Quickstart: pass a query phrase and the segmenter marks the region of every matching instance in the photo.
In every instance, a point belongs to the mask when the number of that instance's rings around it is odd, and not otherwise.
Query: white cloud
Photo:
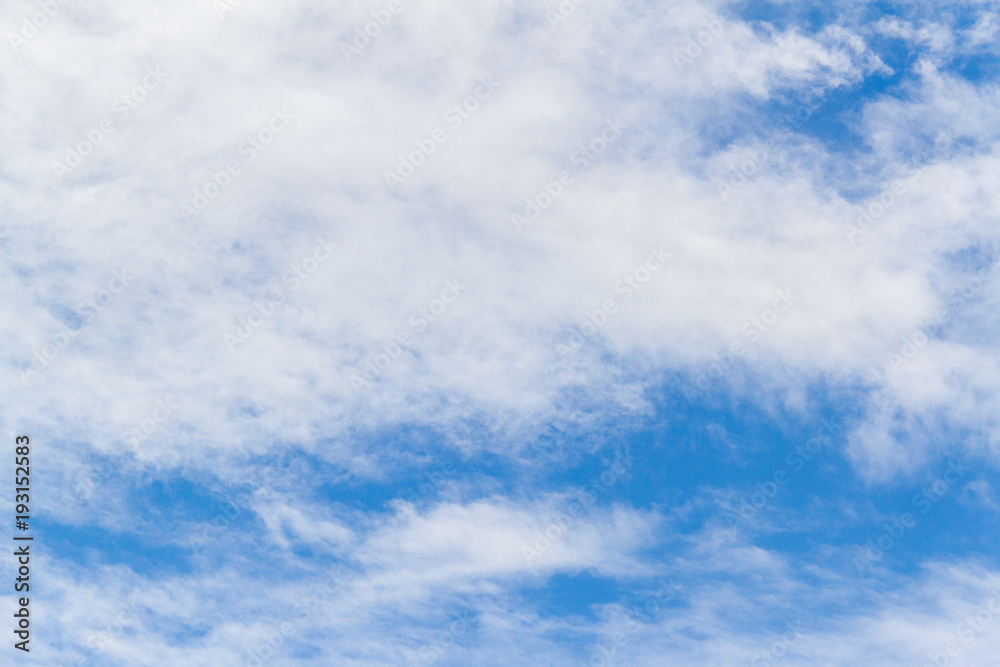
[[[512,3],[410,3],[349,62],[340,48],[380,5],[337,7],[301,0],[280,5],[243,2],[221,20],[206,2],[67,5],[19,49],[0,49],[3,214],[0,335],[8,378],[0,392],[7,424],[42,441],[49,479],[75,486],[91,452],[108,455],[125,475],[143,469],[235,479],[245,470],[236,455],[301,449],[358,476],[384,478],[390,452],[377,451],[366,435],[407,423],[448,431],[489,409],[511,416],[510,439],[493,449],[523,457],[520,439],[545,422],[589,423],[649,409],[642,391],[668,370],[699,375],[736,340],[743,362],[724,376],[738,389],[797,407],[803,386],[819,377],[870,391],[869,412],[848,445],[859,472],[882,480],[941,454],[933,434],[957,423],[983,436],[968,448],[995,448],[997,395],[992,282],[896,375],[886,360],[973,272],[996,260],[996,85],[950,75],[944,58],[961,39],[944,24],[882,20],[873,32],[899,38],[922,53],[909,84],[863,104],[847,121],[852,158],[846,159],[821,135],[777,130],[777,147],[732,196],[722,199],[716,186],[756,155],[774,117],[757,110],[764,101],[809,109],[890,70],[865,42],[872,30],[848,23],[814,33],[728,18],[713,32],[721,4],[685,2],[662,9],[593,0],[551,29],[543,6]],[[287,566],[291,546],[347,559],[365,573],[344,588],[351,596],[315,613],[287,644],[314,642],[345,664],[394,664],[436,641],[445,607],[535,576],[587,570],[611,577],[648,576],[656,569],[638,556],[660,523],[657,515],[619,507],[587,513],[532,563],[522,553],[568,499],[447,501],[424,511],[405,506],[385,520],[297,505],[286,489],[253,498],[273,556]],[[139,575],[122,566],[93,572],[115,602],[137,593],[145,625],[112,641],[106,653],[125,664],[223,664],[273,629],[266,607],[314,590],[310,583],[265,590],[266,577],[248,570],[183,577]],[[915,637],[932,650],[953,625],[952,612],[980,603],[946,574],[932,573],[906,599],[809,635],[810,665],[860,660],[864,650],[891,665]],[[634,665],[674,655],[675,664],[731,664],[749,639],[726,614],[753,616],[754,600],[725,601],[733,588],[715,583],[687,617],[665,621],[662,635],[635,637]],[[767,578],[783,591],[806,595],[779,557],[756,546],[711,543],[693,547],[688,559]],[[70,524],[147,531],[121,485],[108,478],[101,505],[59,501],[45,510]],[[69,566],[50,562],[66,644],[80,644],[93,586]],[[845,233],[867,203],[916,169],[921,175],[853,245]],[[448,139],[394,192],[384,176],[439,127]],[[574,180],[521,235],[510,219],[566,170]],[[617,310],[575,356],[560,355],[557,346],[610,298]],[[128,435],[169,394],[181,406],[129,455]],[[361,392],[350,381],[403,333],[414,340]],[[233,161],[240,169],[205,210],[187,222],[180,211]],[[661,246],[673,257],[629,298],[615,288]],[[108,118],[114,126],[61,182],[53,167]],[[405,602],[406,613],[435,613],[426,628],[406,623],[399,645],[379,647],[385,628],[400,619],[386,608]],[[502,85],[456,128],[445,119],[489,74]],[[299,286],[285,277],[329,237],[341,246]],[[767,317],[779,290],[792,289],[796,302],[752,341],[742,328]],[[231,352],[224,340],[268,298],[274,310]],[[924,584],[948,609],[925,635],[919,598]],[[276,109],[295,118],[250,160],[246,142],[263,141]],[[579,155],[616,119],[628,128],[584,164]],[[567,659],[565,649],[536,637],[524,643],[554,665]],[[983,13],[964,40],[977,47],[995,32],[995,20]],[[469,289],[431,319],[447,280]],[[136,276],[119,294],[100,293],[124,266]],[[0,10],[12,27],[36,8],[22,3]],[[985,635],[962,655],[986,661],[992,645]],[[170,637],[196,626],[209,633],[180,647]],[[210,615],[228,607],[246,616],[220,624]],[[157,66],[168,74],[155,89],[143,82]],[[124,94],[136,105],[123,117],[113,104]],[[79,304],[90,297],[102,306],[85,319]],[[40,659],[69,665],[69,649]],[[170,524],[165,542],[181,543],[179,527]],[[546,620],[545,629],[566,630],[570,621]],[[676,60],[706,30],[705,44]],[[926,434],[904,445],[900,430]]]

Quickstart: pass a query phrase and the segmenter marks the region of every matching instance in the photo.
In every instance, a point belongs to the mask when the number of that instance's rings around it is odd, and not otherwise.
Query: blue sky
[[[0,52],[0,185],[4,431],[32,435],[35,496],[34,623],[30,656],[4,646],[2,665],[405,665],[752,665],[1000,665],[1000,527],[997,320],[1000,10],[996,2],[519,2],[183,2],[55,4],[8,3],[0,12],[8,42]]]

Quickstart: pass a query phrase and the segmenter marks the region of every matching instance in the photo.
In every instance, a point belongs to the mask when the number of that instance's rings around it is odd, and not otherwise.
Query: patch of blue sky
[[[831,181],[842,185],[847,196],[863,198],[872,192],[859,190],[859,183],[872,183],[870,178],[855,178],[867,172],[875,174],[885,166],[868,162],[872,150],[865,140],[865,131],[861,124],[864,105],[887,97],[911,102],[919,90],[913,85],[919,78],[913,66],[929,54],[929,47],[867,30],[865,36],[868,46],[893,72],[871,72],[860,82],[845,84],[818,94],[811,88],[787,87],[763,101],[745,96],[739,113],[724,112],[724,116],[708,116],[705,130],[699,132],[705,152],[709,154],[753,134],[766,142],[777,133],[792,131],[792,137],[783,137],[786,142],[797,136],[820,143],[829,157],[821,167],[830,170]],[[748,18],[775,23],[780,30],[794,26],[808,34],[826,27],[835,17],[826,15],[821,8],[786,5],[754,5],[744,11]],[[943,64],[943,71],[959,76],[975,85],[992,84],[1000,73],[995,53],[957,53]],[[927,136],[910,147],[909,160],[919,160],[933,152],[935,136]],[[892,14],[892,6],[870,8],[872,20]],[[976,19],[970,7],[962,11],[962,24],[969,28]],[[856,30],[865,28],[857,26],[847,26]]]
[[[971,4],[964,6],[958,3],[937,3],[926,0],[896,2],[881,0],[874,2],[860,3],[845,7],[820,0],[803,2],[733,2],[729,8],[743,20],[749,22],[757,21],[767,23],[780,30],[796,29],[805,34],[815,34],[832,25],[841,25],[849,21],[861,26],[869,25],[885,18],[895,18],[905,21],[922,22],[937,20],[958,28],[969,27],[975,23],[977,6]]]
[[[753,2],[746,0],[729,5],[731,10],[745,22],[763,22],[774,26],[780,30],[795,28],[807,33],[814,33],[835,22],[839,14],[839,10],[829,3],[815,2],[784,2],[780,3],[764,2]]]
[[[997,248],[988,247],[986,243],[978,241],[973,244],[959,249],[942,253],[941,258],[947,269],[961,271],[972,274],[989,267],[995,262],[1000,254]]]
[[[420,463],[393,472],[390,482],[349,478],[314,457],[299,455],[297,464],[307,496],[368,514],[388,512],[387,501],[406,496],[442,467],[442,454],[454,469],[454,478],[472,486],[472,494],[514,493],[532,495],[585,489],[613,463],[616,449],[623,448],[633,459],[623,480],[603,487],[596,504],[658,510],[677,519],[669,530],[691,535],[706,529],[729,529],[743,502],[755,505],[754,494],[766,494],[776,472],[784,471],[789,482],[736,526],[748,541],[787,556],[853,574],[854,549],[877,540],[902,512],[910,512],[918,519],[877,563],[899,574],[914,574],[927,559],[972,556],[994,562],[1000,517],[994,510],[983,512],[982,500],[963,489],[979,478],[996,484],[997,476],[975,465],[924,514],[925,502],[913,500],[948,470],[946,458],[930,464],[913,477],[871,487],[859,477],[843,453],[843,434],[857,417],[863,390],[818,386],[810,390],[808,410],[768,409],[718,388],[696,400],[687,399],[676,382],[670,382],[652,399],[656,412],[642,419],[624,418],[606,445],[591,454],[575,448],[575,460],[525,475],[533,481],[529,491],[524,491],[522,472],[496,455],[465,458],[448,449],[434,450],[431,433],[417,452]],[[129,489],[131,515],[136,528],[118,533],[102,528],[49,524],[45,540],[55,557],[84,564],[126,564],[136,573],[159,576],[191,571],[189,555],[182,547],[166,544],[162,533],[143,534],[142,526],[210,522],[225,504],[227,496],[178,475]],[[540,614],[591,616],[602,604],[634,598],[634,585],[586,572],[559,574],[527,589]],[[234,521],[218,544],[229,549],[239,543],[235,558],[264,556],[271,549],[255,546],[253,538],[262,526],[248,511]],[[822,419],[841,429],[809,462],[794,453],[824,428]],[[682,553],[670,532],[658,537],[659,548],[651,548],[648,558],[666,569]],[[326,557],[306,545],[293,546],[305,569]],[[940,435],[955,441],[955,450],[972,434],[958,430]],[[402,441],[414,435],[411,427],[386,438]],[[840,561],[828,561],[832,552]],[[728,497],[728,507],[718,501]]]
[[[912,478],[872,486],[859,476],[844,453],[846,426],[857,419],[857,406],[835,395],[818,393],[812,398],[816,405],[807,414],[770,414],[750,403],[734,401],[719,406],[713,396],[703,403],[663,406],[642,431],[630,435],[630,449],[635,458],[626,483],[608,487],[605,502],[636,508],[656,508],[669,515],[673,510],[684,510],[670,529],[689,534],[737,526],[745,539],[779,555],[859,577],[854,554],[872,540],[877,544],[887,525],[894,544],[876,559],[879,567],[900,574],[916,574],[927,560],[996,552],[998,512],[985,512],[961,490],[981,478],[995,484],[998,478],[975,463],[945,490],[938,482],[948,472],[949,458],[930,463]],[[594,580],[569,576],[558,583],[567,611],[583,615]],[[564,473],[552,488],[564,485],[583,487],[601,469],[596,460]],[[811,457],[805,443],[827,431],[823,419],[839,430]],[[959,449],[970,433],[957,430],[940,434]],[[659,555],[664,567],[681,554],[666,547]],[[908,511],[916,523],[901,530],[896,522]],[[728,508],[713,502],[725,494],[736,502]],[[753,507],[748,520],[739,520],[740,505]],[[775,473],[784,473],[787,484],[774,485]],[[669,544],[669,532],[662,537]]]
[[[959,54],[949,60],[943,68],[944,71],[958,76],[976,85],[986,85],[995,84],[1000,77],[1000,55],[990,52]]]
[[[44,540],[46,551],[61,561],[91,568],[106,566],[124,565],[137,574],[157,579],[172,575],[188,574],[193,571],[189,550],[180,545],[163,543],[163,534],[151,529],[146,532],[133,528],[116,531],[96,526],[86,526],[57,523],[48,520],[42,515],[37,519],[39,540]]]
[[[599,606],[626,600],[627,588],[622,582],[615,578],[583,571],[570,573],[557,573],[536,585],[527,585],[518,592],[531,601],[535,612],[542,618],[561,618],[579,616],[591,621],[598,620]]]

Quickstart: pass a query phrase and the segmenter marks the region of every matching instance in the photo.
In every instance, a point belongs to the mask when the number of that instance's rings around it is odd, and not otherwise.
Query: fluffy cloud
[[[851,2],[820,26],[721,3],[682,2],[666,8],[593,0],[569,10],[514,2],[356,3],[336,8],[300,0],[278,6],[204,2],[63,4],[35,23],[38,5],[8,4],[0,13],[17,38],[0,52],[3,252],[0,332],[7,374],[0,400],[7,429],[33,433],[45,468],[45,512],[66,527],[158,536],[156,546],[189,547],[187,531],[227,516],[221,499],[202,516],[162,517],[131,497],[136,490],[239,484],[256,464],[302,454],[315,466],[281,471],[278,484],[251,484],[224,535],[237,564],[189,577],[144,573],[136,563],[101,565],[93,575],[117,602],[135,596],[143,622],[118,633],[100,658],[136,665],[164,655],[174,664],[237,663],[263,632],[274,633],[274,600],[313,594],[318,560],[339,561],[360,574],[336,589],[349,598],[313,611],[284,641],[292,661],[398,665],[438,642],[449,613],[533,580],[582,572],[619,580],[654,576],[663,568],[643,556],[666,521],[658,508],[602,504],[549,539],[550,515],[568,512],[573,494],[549,486],[524,493],[472,481],[431,507],[370,501],[369,512],[325,502],[301,486],[387,481],[412,462],[461,451],[528,467],[551,463],[529,446],[547,430],[614,432],[607,423],[650,414],[653,391],[667,376],[700,397],[727,391],[766,409],[801,410],[807,386],[825,381],[865,397],[846,448],[857,473],[873,482],[913,472],[951,446],[941,435],[961,430],[967,453],[993,452],[996,443],[995,284],[980,273],[996,265],[997,86],[964,66],[987,51],[996,16],[975,4],[961,26],[950,12],[866,22]],[[937,570],[873,617],[855,615],[811,632],[810,664],[844,664],[885,637],[878,659],[891,665],[921,623],[979,602]],[[629,636],[634,665],[668,654],[679,664],[735,664],[748,632],[726,614],[753,615],[750,591],[724,609],[730,584],[709,580],[688,615]],[[763,577],[793,597],[815,594],[774,550],[717,537],[689,548],[680,564]],[[479,611],[483,641],[436,659],[491,664],[497,628],[515,629],[540,662],[563,663],[586,655],[518,626],[507,613]],[[75,564],[51,561],[65,644],[44,660],[65,665],[83,641],[87,574]],[[465,443],[457,432],[492,412],[506,420],[504,437]],[[242,600],[248,586],[264,588],[259,559],[278,567],[281,582],[255,602]],[[905,606],[942,579],[945,613]],[[574,622],[519,609],[551,634],[571,632]],[[551,458],[580,456],[595,449],[570,438]],[[339,470],[335,480],[309,478],[322,465]],[[524,557],[540,536],[552,544],[536,557]],[[214,602],[187,621],[201,594]],[[836,631],[854,642],[832,650]]]

